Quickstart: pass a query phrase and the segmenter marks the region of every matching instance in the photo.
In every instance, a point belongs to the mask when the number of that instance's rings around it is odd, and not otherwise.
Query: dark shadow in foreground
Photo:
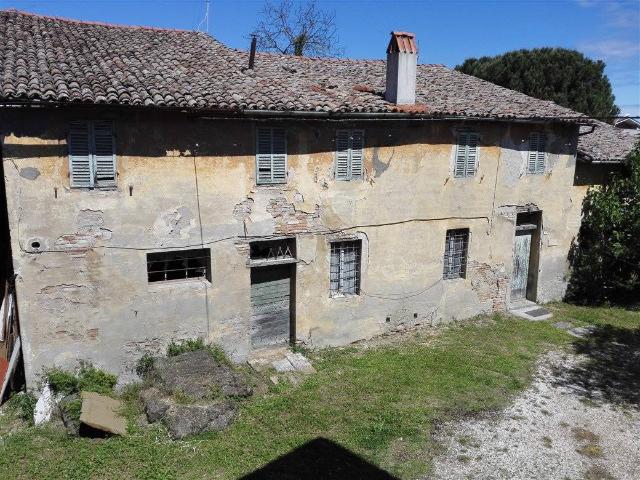
[[[348,450],[329,440],[322,438],[317,438],[307,443],[248,475],[244,476],[241,480],[291,480],[295,479],[316,480],[350,479],[355,480],[397,480],[396,478],[366,461]]]
[[[563,371],[558,371],[558,383],[575,389],[581,394],[588,398],[595,400],[605,400],[612,403],[640,408],[640,328],[636,329],[623,328],[606,325],[596,328],[591,334],[573,343],[576,353],[586,355],[586,361]]]

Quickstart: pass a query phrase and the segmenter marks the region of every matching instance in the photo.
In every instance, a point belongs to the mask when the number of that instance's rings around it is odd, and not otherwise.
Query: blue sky
[[[322,6],[335,11],[340,42],[347,58],[383,58],[390,30],[406,30],[415,32],[420,43],[420,63],[441,63],[451,66],[461,63],[465,58],[496,54],[515,49],[548,46],[576,48],[590,57],[604,60],[607,64],[606,72],[612,82],[617,103],[626,115],[640,116],[640,0],[457,0],[445,1],[413,0],[319,0]],[[196,29],[205,14],[205,0],[0,0],[0,8],[15,8],[37,13],[103,22],[187,29]],[[263,6],[263,0],[211,0],[209,33],[232,47],[247,48],[249,41],[247,36],[256,23]]]

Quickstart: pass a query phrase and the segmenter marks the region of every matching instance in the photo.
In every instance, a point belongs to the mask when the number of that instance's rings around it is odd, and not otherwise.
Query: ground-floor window
[[[332,295],[343,294],[349,294],[356,295],[360,293],[360,268],[362,243],[359,239],[351,241],[331,242],[331,249],[330,274],[330,290]]]
[[[203,278],[211,281],[210,268],[210,249],[189,249],[191,250],[170,251],[156,252],[147,254],[147,273],[149,282],[158,282],[183,279],[196,278]]]
[[[466,274],[469,238],[469,229],[455,229],[446,231],[446,238],[444,258],[444,266],[443,279],[465,278]]]

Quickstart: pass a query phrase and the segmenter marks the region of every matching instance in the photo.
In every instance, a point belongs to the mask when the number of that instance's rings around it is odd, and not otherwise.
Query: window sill
[[[334,293],[330,293],[330,298],[335,299],[343,299],[356,298],[360,297],[360,294],[352,293],[345,293],[338,292]]]
[[[186,286],[190,286],[198,284],[208,287],[212,286],[211,282],[205,278],[189,278],[185,279],[179,279],[162,281],[150,282],[147,283],[148,287],[148,290],[152,291],[155,290],[160,290],[173,287]]]
[[[297,258],[289,257],[288,258],[276,259],[252,259],[248,260],[247,265],[250,267],[261,267],[273,265],[291,264],[299,262]]]

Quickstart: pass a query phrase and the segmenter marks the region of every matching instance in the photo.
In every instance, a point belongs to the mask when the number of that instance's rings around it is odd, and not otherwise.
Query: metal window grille
[[[456,229],[454,230],[448,230],[446,234],[446,238],[444,260],[444,268],[443,279],[465,278],[466,274],[469,238],[469,229]]]
[[[352,241],[336,242],[331,243],[330,282],[330,291],[334,294],[338,293],[343,294],[359,294],[360,290],[360,272],[361,250],[361,240]]]
[[[149,282],[158,282],[183,279],[196,278],[205,278],[210,281],[210,249],[195,249],[187,250],[147,253],[147,273]]]

